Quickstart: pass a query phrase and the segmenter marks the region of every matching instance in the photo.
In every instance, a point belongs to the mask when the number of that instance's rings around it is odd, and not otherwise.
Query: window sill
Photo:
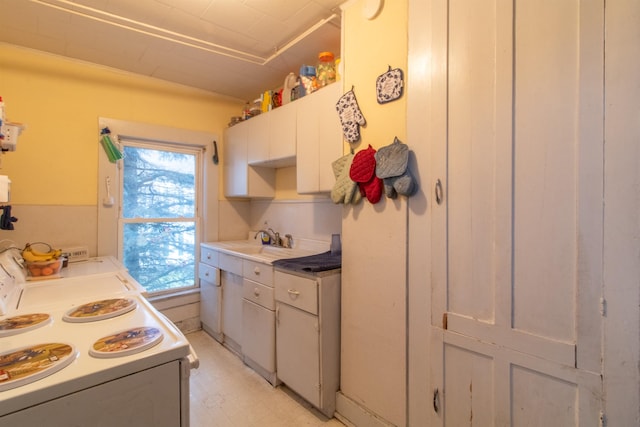
[[[161,311],[194,303],[198,303],[200,300],[200,288],[191,288],[191,289],[179,291],[173,293],[151,296],[147,298],[153,305],[155,307]]]

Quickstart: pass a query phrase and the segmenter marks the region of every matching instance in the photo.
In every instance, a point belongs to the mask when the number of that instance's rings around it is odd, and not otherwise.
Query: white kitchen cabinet
[[[243,305],[242,309],[243,327],[243,340],[242,351],[244,362],[275,386],[277,382],[276,372],[275,321],[275,305],[273,283],[273,266],[244,259],[243,264]]]
[[[342,93],[342,85],[333,84],[286,105],[254,117],[227,129],[225,133],[224,176],[225,196],[230,197],[273,198],[275,194],[275,168],[297,165],[297,192],[303,194],[330,192],[335,181],[331,163],[343,155],[343,143],[341,126],[335,105]]]
[[[269,160],[269,140],[270,114],[261,114],[235,126],[246,128],[247,136],[247,142],[248,164],[253,165],[263,163]]]
[[[238,354],[241,354],[243,341],[242,312],[243,287],[242,266],[242,260],[243,259],[219,252],[219,258],[220,278],[222,286],[222,331],[224,335],[224,345],[231,350]]]
[[[302,274],[276,269],[274,276],[276,307],[276,336],[277,370],[278,379],[326,415],[332,417],[335,411],[336,393],[339,389],[340,355],[340,269],[316,274]]]
[[[301,194],[326,192],[330,192],[335,182],[333,171],[331,166],[332,162],[343,155],[343,141],[340,120],[335,108],[336,103],[342,94],[342,84],[334,83],[308,96],[296,101],[299,105],[296,120],[297,146],[296,153],[297,175],[297,192]]]
[[[296,119],[297,103],[291,103],[266,113],[261,114],[242,124],[248,128],[248,163],[251,165],[272,167],[273,168],[296,165]]]
[[[232,127],[226,129],[223,162],[225,196],[230,197],[271,198],[275,195],[275,169],[248,165],[249,128],[248,125],[250,121],[259,118],[255,118],[245,123],[238,124]]]
[[[200,313],[202,328],[215,339],[220,342],[223,342],[222,325],[222,290],[218,265],[218,253],[202,244],[199,267],[200,291]]]
[[[270,119],[269,146],[269,161],[278,167],[291,166],[296,164],[296,143],[297,139],[295,122],[298,110],[298,105],[294,102],[271,111],[268,115]]]

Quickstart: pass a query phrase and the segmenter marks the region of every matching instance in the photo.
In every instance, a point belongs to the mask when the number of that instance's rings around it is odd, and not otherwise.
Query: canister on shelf
[[[318,56],[319,62],[317,69],[317,81],[319,87],[323,87],[327,85],[336,81],[336,72],[333,53],[329,52],[320,52]]]
[[[307,95],[315,91],[318,87],[316,75],[316,69],[314,66],[302,65],[300,68],[300,80],[302,85],[300,93],[300,97]]]

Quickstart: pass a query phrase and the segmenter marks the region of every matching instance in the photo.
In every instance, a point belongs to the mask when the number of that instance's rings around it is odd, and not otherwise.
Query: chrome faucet
[[[278,232],[277,232],[271,228],[265,229],[261,229],[255,234],[254,239],[263,233],[267,234],[271,240],[271,245],[273,246],[285,248],[291,248],[293,243],[293,239],[291,235],[286,233],[284,241]]]
[[[270,232],[269,230],[273,230],[270,228],[271,229],[267,230],[262,229],[257,232],[254,237],[255,240],[258,236],[263,234],[263,233],[268,235],[272,242],[274,241],[274,237]]]

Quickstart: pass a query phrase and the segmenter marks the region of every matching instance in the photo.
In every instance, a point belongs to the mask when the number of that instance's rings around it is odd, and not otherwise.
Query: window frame
[[[122,214],[122,208],[123,204],[122,195],[122,191],[124,184],[124,173],[118,173],[118,183],[120,195],[118,202],[118,259],[122,260],[124,257],[124,242],[123,237],[125,224],[136,223],[159,222],[193,222],[195,226],[194,282],[191,286],[186,286],[178,288],[160,291],[149,292],[149,295],[155,297],[189,290],[198,288],[198,271],[199,245],[201,241],[201,204],[203,200],[202,192],[203,184],[202,162],[203,152],[202,147],[195,146],[188,144],[182,144],[178,145],[171,142],[133,139],[129,137],[120,137],[118,140],[118,146],[124,151],[125,146],[163,151],[171,151],[195,156],[195,205],[194,216],[190,218],[182,217],[172,217],[170,221],[166,221],[170,218],[124,218]]]
[[[211,161],[210,151],[213,147],[213,141],[217,141],[217,135],[209,132],[198,131],[99,117],[98,122],[98,135],[101,129],[108,127],[111,133],[111,139],[118,146],[121,139],[143,144],[189,149],[201,149],[197,175],[196,202],[197,206],[196,217],[195,273],[194,288],[182,288],[153,293],[153,297],[162,296],[170,296],[195,290],[199,288],[198,271],[198,263],[200,256],[200,242],[218,240],[218,197],[219,191],[217,166]],[[97,256],[113,256],[122,261],[120,225],[122,174],[123,165],[120,160],[115,163],[109,161],[97,137],[97,143],[99,152],[98,161],[98,221]],[[113,197],[114,205],[108,204],[109,196]]]

